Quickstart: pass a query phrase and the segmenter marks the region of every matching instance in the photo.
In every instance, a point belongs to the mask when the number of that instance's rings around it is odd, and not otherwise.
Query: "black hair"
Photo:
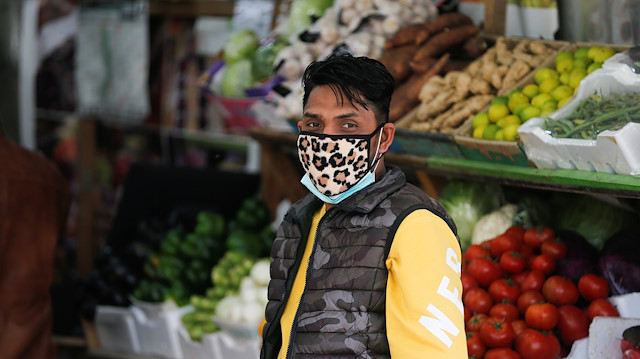
[[[371,106],[378,124],[388,122],[390,104],[394,86],[394,80],[392,76],[382,63],[375,59],[364,57],[355,57],[348,53],[333,54],[322,60],[314,61],[306,67],[302,80],[304,90],[303,107],[306,106],[310,94],[316,86],[328,85],[341,101],[347,100],[352,105],[356,107],[356,103],[367,109]]]

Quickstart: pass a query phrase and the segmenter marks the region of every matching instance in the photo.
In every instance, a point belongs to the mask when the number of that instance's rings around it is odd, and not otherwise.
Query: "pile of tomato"
[[[541,226],[525,229],[519,226],[512,226],[502,234],[483,243],[469,246],[463,254],[462,273],[463,299],[469,357],[477,359],[552,359],[567,356],[574,341],[588,336],[589,326],[595,316],[619,316],[616,308],[607,300],[609,288],[605,279],[593,273],[585,274],[575,283],[555,273],[557,262],[567,255],[567,246],[549,227]]]

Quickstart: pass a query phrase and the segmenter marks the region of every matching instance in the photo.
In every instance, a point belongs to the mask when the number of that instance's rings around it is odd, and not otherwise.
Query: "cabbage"
[[[288,42],[278,37],[275,41],[269,42],[262,45],[256,50],[252,60],[252,67],[253,75],[256,81],[262,80],[271,76],[274,70],[276,57],[282,48],[288,46]]]
[[[556,264],[556,274],[560,275],[576,284],[583,275],[589,273],[597,274],[598,250],[586,240],[583,236],[576,232],[568,230],[555,230],[555,237],[565,243],[568,249],[565,257],[558,260]]]
[[[457,228],[463,252],[470,244],[474,227],[477,221],[484,215],[498,208],[502,204],[504,196],[501,187],[496,184],[461,180],[452,180],[442,189],[439,200],[453,219]]]
[[[259,46],[259,38],[253,30],[247,29],[243,29],[234,32],[230,37],[223,50],[223,58],[227,65],[231,64],[243,59],[251,59]]]
[[[635,292],[640,292],[640,230],[636,229],[630,230],[624,230],[617,233],[606,242],[600,254],[599,267],[602,275],[608,282],[612,295],[620,295]]]
[[[591,244],[599,250],[601,250],[606,240],[624,228],[629,224],[632,214],[631,212],[602,198],[589,195],[568,195],[557,197],[558,203],[555,210],[556,214],[556,223],[554,228],[574,231],[580,234]]]
[[[290,6],[288,18],[288,22],[286,24],[287,28],[283,30],[287,36],[296,36],[309,27],[312,23],[312,18],[320,18],[324,14],[325,10],[333,5],[333,0],[293,0]]]
[[[253,85],[254,82],[251,69],[251,64],[250,60],[244,59],[231,64],[227,64],[223,70],[224,72],[221,81],[221,95],[228,97],[245,97],[245,89]]]
[[[514,224],[514,217],[516,217],[518,208],[516,204],[506,204],[500,208],[482,216],[476,223],[473,229],[471,241],[471,244],[480,244],[485,241],[494,238],[503,233]]]

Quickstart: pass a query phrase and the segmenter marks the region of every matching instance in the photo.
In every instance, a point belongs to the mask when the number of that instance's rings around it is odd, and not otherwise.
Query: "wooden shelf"
[[[235,1],[223,0],[176,0],[170,1],[164,0],[153,0],[149,2],[149,13],[151,16],[174,17],[187,17],[210,16],[233,17]]]
[[[548,190],[589,194],[601,194],[640,199],[640,178],[632,176],[564,169],[551,170],[454,158],[433,156],[426,157],[402,153],[389,152],[385,157],[387,163],[393,163],[407,170],[422,171],[429,173],[446,176],[462,178],[473,178],[486,181],[496,182],[500,184]],[[295,151],[295,142],[298,135],[291,133],[280,133],[263,129],[255,129],[250,132],[252,137],[259,141],[291,148]]]

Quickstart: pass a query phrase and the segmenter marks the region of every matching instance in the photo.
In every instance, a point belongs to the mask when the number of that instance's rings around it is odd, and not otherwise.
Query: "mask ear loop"
[[[374,157],[375,166],[372,170],[372,172],[376,173],[375,172],[380,162],[378,161],[382,158],[383,154],[380,154],[379,158],[378,155],[379,147],[381,143],[382,131],[384,127],[383,126],[380,130],[380,134],[379,138],[378,143]]]

